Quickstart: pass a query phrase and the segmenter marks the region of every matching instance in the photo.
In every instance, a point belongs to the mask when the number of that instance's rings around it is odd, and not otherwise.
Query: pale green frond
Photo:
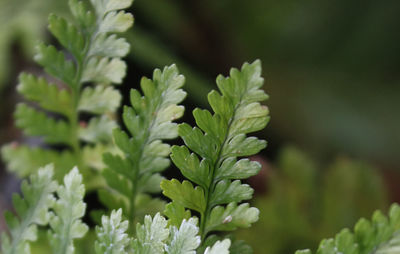
[[[97,114],[103,114],[109,112],[115,112],[119,106],[122,98],[121,94],[117,90],[112,87],[106,86],[97,86],[95,87],[87,87],[83,89],[80,100],[78,106],[78,110],[92,113]]]
[[[58,254],[73,254],[75,250],[74,243],[73,244],[74,239],[81,238],[85,235],[88,230],[88,226],[81,221],[81,220],[85,213],[86,205],[83,201],[83,199],[85,192],[85,188],[82,182],[82,175],[80,175],[78,170],[75,166],[64,178],[64,184],[58,188],[57,192],[58,198],[53,208],[54,212],[50,219],[50,225],[51,229],[48,234],[53,253]]]
[[[133,243],[133,247],[134,253],[147,254],[151,254],[164,253],[164,243],[167,239],[169,235],[169,231],[167,227],[167,220],[157,213],[153,219],[149,216],[144,217],[144,224],[142,225],[138,224],[136,228],[136,233],[137,239],[135,239]]]
[[[118,58],[108,58],[105,57],[101,58],[90,58],[84,71],[82,75],[81,82],[94,82],[99,83],[103,85],[107,85],[112,83],[117,84],[121,84],[122,80],[125,75],[127,66],[126,67],[126,63]]]
[[[110,217],[102,215],[102,226],[96,228],[97,239],[95,243],[95,250],[97,254],[127,254],[127,248],[131,240],[131,239],[126,232],[128,228],[128,221],[122,221],[122,209],[116,210],[118,211],[112,210]]]
[[[196,250],[200,244],[200,236],[198,236],[199,229],[197,226],[197,219],[193,218],[188,219],[190,220],[183,220],[181,225],[180,225],[179,229],[174,226],[170,229],[170,243],[165,247],[166,253],[171,254],[196,254]]]
[[[49,208],[54,204],[54,198],[53,194],[57,187],[57,183],[52,180],[53,172],[53,165],[47,165],[47,166],[38,170],[36,174],[31,174],[29,184],[26,180],[22,182],[21,187],[23,198],[16,193],[13,197],[13,202],[17,215],[14,215],[10,212],[5,213],[5,219],[9,228],[10,236],[5,233],[2,236],[2,254],[15,254],[30,253],[29,242],[36,241],[37,239],[37,225],[46,225],[49,221],[50,217]]]

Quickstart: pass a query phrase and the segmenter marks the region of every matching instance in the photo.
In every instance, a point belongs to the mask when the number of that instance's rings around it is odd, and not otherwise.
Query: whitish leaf
[[[95,39],[89,53],[90,56],[111,57],[123,57],[127,55],[129,51],[130,47],[129,43],[127,42],[125,38],[118,38],[115,34],[109,35],[103,34],[99,34]]]
[[[52,180],[53,172],[53,165],[48,165],[30,176],[30,183],[23,181],[21,187],[23,198],[16,193],[13,198],[14,207],[17,213],[18,217],[9,212],[5,212],[5,219],[9,228],[10,236],[5,233],[2,236],[2,254],[26,253],[30,253],[29,241],[37,241],[37,225],[46,225],[50,218],[49,208],[54,204],[54,198],[53,194],[57,187],[57,183]]]
[[[117,127],[117,123],[105,115],[100,116],[102,117],[95,117],[91,118],[88,124],[81,124],[79,131],[79,135],[80,139],[87,142],[95,143],[111,143],[112,139],[112,131]]]
[[[122,221],[122,209],[116,210],[118,211],[112,210],[110,217],[106,216],[102,216],[102,226],[96,228],[97,239],[95,243],[95,250],[97,254],[124,254],[128,253],[127,248],[131,240],[126,232],[128,228],[128,221]]]
[[[120,84],[126,72],[126,63],[118,58],[108,58],[105,57],[101,58],[90,58],[84,70],[82,77],[81,82],[96,82],[105,85],[112,83],[116,84]]]
[[[81,218],[85,215],[86,205],[83,201],[85,190],[84,186],[82,183],[82,175],[80,175],[78,169],[74,168],[64,178],[64,185],[59,187],[57,191],[58,199],[54,206],[54,212],[51,217],[50,222],[51,230],[49,230],[49,234],[50,243],[54,253],[61,254],[73,254],[75,250],[74,243],[73,244],[74,239],[81,238],[85,235],[88,230],[88,226],[81,221]]]
[[[231,243],[229,239],[226,239],[222,241],[217,241],[211,248],[209,247],[205,250],[204,254],[229,254],[229,248]]]
[[[199,230],[197,226],[197,220],[193,218],[188,219],[190,220],[183,220],[181,226],[180,224],[179,231],[174,225],[171,229],[170,238],[171,240],[169,244],[165,247],[166,253],[171,254],[196,254],[196,251],[195,251],[200,244],[200,236],[197,236]]]
[[[169,235],[169,231],[166,227],[167,223],[166,219],[162,217],[158,212],[153,219],[149,216],[145,217],[143,225],[138,224],[136,230],[137,239],[134,240],[133,244],[133,248],[136,253],[147,254],[163,253],[164,249],[164,243]]]
[[[111,87],[97,86],[93,88],[91,87],[87,87],[83,89],[81,97],[78,106],[78,110],[98,114],[103,114],[109,112],[115,112],[120,105],[122,97],[118,91]]]

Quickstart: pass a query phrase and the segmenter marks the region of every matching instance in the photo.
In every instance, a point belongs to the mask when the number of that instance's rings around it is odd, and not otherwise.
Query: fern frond
[[[128,221],[122,221],[122,209],[116,210],[118,211],[112,210],[110,217],[106,216],[102,216],[102,227],[96,227],[96,232],[98,240],[95,243],[95,250],[97,254],[123,254],[128,253],[127,248],[132,240],[126,233],[129,223]]]
[[[5,212],[5,218],[10,231],[10,237],[5,233],[2,234],[2,254],[9,254],[30,253],[29,241],[36,241],[37,237],[37,225],[45,225],[49,222],[50,216],[49,208],[52,206],[55,200],[53,194],[57,187],[57,183],[52,180],[53,172],[53,165],[49,165],[40,169],[34,174],[30,176],[30,183],[23,181],[21,187],[23,198],[16,193],[13,197],[13,202],[17,215],[17,216],[9,212]]]
[[[42,137],[45,143],[65,147],[61,153],[70,152],[74,161],[73,165],[79,166],[86,182],[91,181],[88,185],[89,190],[96,185],[98,170],[92,167],[92,162],[85,159],[83,151],[87,151],[89,147],[101,144],[110,151],[113,149],[111,131],[116,125],[115,121],[113,116],[120,104],[121,96],[118,91],[108,85],[121,83],[126,71],[126,63],[120,59],[129,52],[129,45],[125,39],[119,38],[115,33],[123,32],[133,24],[133,18],[131,14],[125,13],[122,9],[128,8],[133,1],[120,1],[116,0],[100,1],[91,1],[96,12],[92,12],[86,3],[76,0],[69,0],[69,7],[75,22],[70,22],[65,19],[53,14],[49,15],[49,30],[65,49],[58,49],[51,45],[40,44],[37,48],[36,60],[52,78],[57,80],[56,84],[49,83],[46,79],[29,74],[21,74],[19,81],[18,90],[27,100],[31,100],[36,103],[45,111],[38,110],[25,104],[20,104],[15,112],[16,125],[23,130],[25,135]],[[11,155],[15,150],[7,149],[3,157],[9,165],[13,165],[11,170],[25,177],[30,170],[25,169],[26,165],[21,165],[13,161],[16,155]],[[88,120],[88,124],[80,123],[80,113],[88,113],[98,115]],[[26,158],[33,158],[37,153],[37,149],[24,149],[25,154],[32,152]],[[40,166],[50,163],[53,156],[48,158],[41,156]],[[61,180],[64,175],[56,173],[57,179]],[[56,116],[47,114],[47,112],[56,113]]]
[[[253,191],[251,187],[241,183],[239,179],[243,179],[256,174],[260,169],[261,165],[256,162],[251,162],[247,159],[236,159],[240,157],[252,155],[257,153],[266,146],[266,142],[255,137],[246,137],[248,133],[258,131],[264,128],[269,120],[269,110],[258,102],[268,98],[261,88],[264,80],[260,77],[261,71],[261,64],[259,60],[251,64],[245,63],[240,71],[232,68],[229,78],[217,77],[217,84],[222,94],[216,91],[209,92],[208,99],[214,113],[213,115],[208,110],[194,109],[193,114],[198,126],[193,128],[186,124],[181,124],[178,129],[179,135],[187,145],[179,147],[175,146],[172,149],[171,159],[180,170],[185,177],[191,181],[163,180],[161,184],[163,194],[172,199],[174,203],[199,212],[200,216],[200,234],[204,241],[210,231],[230,231],[240,227],[247,227],[258,219],[258,209],[250,208],[248,204],[237,204],[252,197]],[[176,221],[177,219],[173,213],[168,213],[170,219]],[[193,188],[192,182],[198,185]],[[182,219],[181,212],[178,218]]]
[[[388,217],[384,216],[380,211],[377,211],[373,214],[371,222],[363,218],[358,221],[354,228],[354,232],[352,232],[348,229],[344,229],[333,238],[326,239],[322,240],[316,253],[323,254],[337,254],[341,253],[348,254],[369,254],[367,253],[392,254],[399,253],[400,245],[400,237],[399,233],[400,227],[400,206],[394,203],[390,208]],[[311,250],[301,250],[296,252],[296,254],[311,254]]]
[[[84,236],[88,230],[88,226],[81,221],[81,218],[85,215],[86,205],[83,201],[85,191],[85,187],[82,183],[82,175],[80,175],[78,170],[76,167],[64,177],[64,185],[60,186],[57,190],[58,199],[53,206],[54,213],[51,213],[50,221],[49,222],[51,229],[49,232],[49,239],[54,254],[75,254],[73,240]]]
[[[144,77],[141,81],[141,87],[144,95],[142,96],[139,91],[132,89],[130,95],[131,103],[132,107],[125,107],[123,113],[123,120],[130,134],[119,129],[114,130],[113,136],[116,144],[124,154],[124,158],[117,155],[105,154],[104,161],[107,166],[103,173],[108,184],[113,190],[121,195],[127,204],[124,213],[133,222],[140,207],[135,207],[138,197],[152,193],[160,192],[159,185],[162,179],[159,173],[166,169],[170,163],[167,157],[170,153],[170,146],[162,142],[163,140],[177,138],[177,124],[172,122],[182,116],[184,108],[178,105],[184,98],[186,94],[181,88],[184,83],[184,77],[178,74],[177,67],[173,65],[162,70],[155,70],[153,76],[153,81]],[[107,206],[112,209],[119,209],[109,202],[105,202]],[[109,195],[103,192],[99,195]],[[111,200],[108,198],[103,198],[103,200]]]

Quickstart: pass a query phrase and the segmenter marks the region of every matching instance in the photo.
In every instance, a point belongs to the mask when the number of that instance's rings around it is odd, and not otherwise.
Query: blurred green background
[[[266,104],[270,107],[272,119],[266,130],[259,135],[269,140],[269,146],[257,159],[265,164],[265,171],[250,182],[256,187],[255,203],[261,210],[260,223],[252,229],[240,232],[240,237],[250,240],[257,253],[288,253],[298,248],[315,247],[319,238],[328,237],[344,226],[351,226],[359,216],[369,216],[376,208],[386,208],[389,201],[400,201],[399,177],[400,171],[400,79],[400,0],[371,1],[341,0],[276,1],[268,0],[188,0],[135,0],[132,10],[135,17],[135,26],[126,35],[132,44],[131,53],[127,59],[129,66],[128,75],[122,88],[124,95],[132,87],[136,87],[141,76],[149,76],[154,68],[176,63],[187,79],[186,121],[191,121],[190,111],[196,106],[207,107],[206,93],[215,87],[215,78],[220,73],[227,75],[230,67],[240,67],[244,61],[262,60],[266,90],[270,97]],[[20,98],[14,93],[18,72],[22,70],[37,72],[41,70],[31,61],[36,41],[54,42],[46,30],[47,14],[54,11],[67,17],[66,0],[0,0],[0,145],[20,137],[19,132],[13,127],[12,116],[13,107]],[[5,193],[16,188],[1,165],[0,192]],[[0,207],[7,207],[8,195],[0,195]]]

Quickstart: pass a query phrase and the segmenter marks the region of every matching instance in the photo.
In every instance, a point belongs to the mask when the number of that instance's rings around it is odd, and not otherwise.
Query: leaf
[[[73,243],[74,239],[81,238],[88,232],[88,226],[81,221],[81,218],[85,215],[86,205],[83,201],[85,190],[84,186],[82,183],[82,175],[80,175],[78,170],[75,166],[64,178],[64,185],[60,186],[57,191],[58,199],[53,208],[54,212],[50,219],[50,225],[51,229],[48,235],[53,252],[59,254],[70,254],[74,253],[75,248]]]
[[[52,13],[49,17],[49,29],[52,33],[64,47],[72,53],[78,61],[81,61],[84,56],[83,55],[85,48],[85,43],[84,39],[82,35],[75,26],[69,23],[64,19],[57,16]]]
[[[62,52],[58,51],[53,45],[47,46],[43,44],[39,44],[37,48],[38,53],[34,57],[35,61],[37,62],[45,68],[46,72],[62,81],[67,85],[71,87],[75,86],[75,82],[74,79],[76,70],[74,65],[71,61],[67,60]]]
[[[113,11],[106,14],[99,28],[99,32],[104,33],[120,33],[124,32],[128,29],[133,25],[133,18],[132,14],[123,11],[115,12],[117,11]]]
[[[203,188],[199,187],[193,188],[193,185],[188,181],[184,181],[181,183],[175,179],[170,180],[163,180],[161,183],[161,187],[163,191],[163,195],[168,197],[178,204],[190,209],[192,209],[202,213],[206,210],[206,205]]]
[[[167,226],[167,222],[158,212],[153,219],[149,216],[145,217],[143,225],[137,224],[136,231],[137,239],[134,240],[133,244],[133,248],[136,253],[146,254],[155,253],[163,253],[164,249],[164,243],[169,235],[169,230],[165,227]]]
[[[209,219],[206,222],[206,227],[205,231],[208,232],[216,230],[223,231],[230,231],[234,230],[238,228],[246,228],[250,227],[250,225],[258,220],[259,213],[258,209],[253,207],[249,207],[249,204],[245,203],[238,206],[236,203],[230,203],[226,208],[219,206],[212,209]]]
[[[188,220],[191,216],[190,210],[185,210],[184,206],[181,205],[176,202],[171,202],[165,206],[164,214],[169,218],[169,222],[168,220],[169,225],[172,225],[177,227],[181,224],[184,219]]]
[[[243,184],[238,180],[232,182],[226,180],[222,180],[216,184],[215,189],[212,194],[210,198],[210,204],[212,208],[216,205],[225,204],[233,202],[237,203],[246,200],[251,199],[253,193],[253,189],[247,184]]]
[[[171,242],[165,247],[166,253],[171,254],[196,254],[196,251],[195,251],[200,244],[200,236],[196,236],[199,230],[197,226],[197,220],[193,218],[188,219],[190,220],[183,220],[181,226],[180,224],[179,231],[174,225],[170,230],[170,234]]]
[[[100,116],[102,117],[97,117],[91,118],[87,126],[84,125],[80,127],[79,132],[79,138],[84,141],[96,144],[97,143],[112,143],[112,131],[117,127],[117,123],[113,120],[104,115]]]
[[[115,34],[109,35],[103,34],[99,34],[95,39],[89,53],[90,56],[107,57],[124,57],[128,54],[130,47],[129,43],[127,42],[125,38],[118,38]]]
[[[48,164],[45,168],[41,168],[34,174],[30,175],[30,184],[26,180],[21,183],[21,188],[24,199],[16,193],[13,197],[13,201],[18,217],[9,212],[5,213],[5,218],[10,231],[10,237],[4,232],[2,236],[2,253],[6,254],[19,253],[30,253],[29,241],[37,241],[37,225],[46,225],[50,218],[49,208],[54,204],[54,198],[53,194],[57,187],[57,183],[52,180],[53,172],[53,166]]]
[[[37,111],[33,108],[26,105],[26,104],[21,103],[18,104],[15,112],[16,126],[23,129],[25,135],[38,136],[42,136],[46,142],[56,144],[64,144],[71,145],[71,128],[68,123],[63,120],[56,120],[47,117],[45,113]]]
[[[115,112],[120,105],[122,97],[120,93],[112,87],[100,86],[93,87],[87,87],[83,89],[78,106],[78,110],[92,113],[97,114],[103,114],[109,112]]]
[[[50,84],[43,78],[38,78],[30,74],[22,73],[19,77],[19,84],[17,88],[18,92],[22,94],[26,99],[31,100],[38,103],[42,108],[50,111],[62,114],[65,116],[70,117],[72,113],[72,99],[69,93],[66,89],[59,89],[55,84]]]
[[[103,57],[101,58],[91,58],[88,62],[82,75],[81,82],[95,82],[99,83],[103,85],[107,85],[111,83],[119,84],[122,83],[122,79],[126,73],[126,63],[118,58],[109,58]]]
[[[227,179],[245,179],[251,176],[255,175],[259,172],[261,168],[261,164],[260,163],[255,161],[251,161],[248,159],[242,159],[238,161],[234,157],[230,157],[224,161],[220,167],[216,169],[215,178],[216,180]]]
[[[97,254],[127,254],[127,248],[131,240],[126,232],[128,228],[128,221],[122,221],[122,209],[118,209],[117,211],[113,210],[111,213],[110,217],[106,216],[102,216],[102,226],[96,228],[97,239],[95,243],[95,250]]]

